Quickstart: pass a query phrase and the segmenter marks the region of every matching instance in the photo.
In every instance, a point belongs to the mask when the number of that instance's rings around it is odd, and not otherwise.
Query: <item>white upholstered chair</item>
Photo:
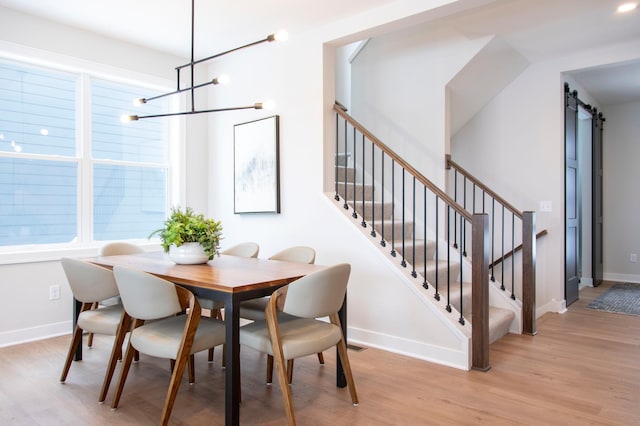
[[[249,324],[240,328],[240,343],[271,355],[275,360],[277,374],[289,424],[294,425],[295,419],[285,361],[320,352],[333,346],[337,346],[340,359],[343,365],[353,405],[358,405],[358,398],[348,357],[345,339],[342,330],[338,313],[344,301],[350,270],[350,264],[338,264],[305,276],[274,292],[266,309],[266,320]],[[294,317],[281,322],[279,311]],[[330,323],[315,318],[329,316]]]
[[[312,264],[315,262],[316,253],[313,248],[305,246],[294,246],[275,253],[268,259],[273,260]],[[265,320],[265,310],[269,301],[269,296],[242,302],[240,306],[240,317],[256,321]],[[273,357],[268,354],[267,361],[267,373],[266,380],[268,384],[272,383],[273,363]],[[293,372],[293,359],[288,361],[288,373],[289,381],[291,384]],[[318,352],[317,356],[320,364],[324,364],[323,352]],[[287,315],[281,313],[280,320],[282,321],[291,318]]]
[[[293,247],[290,247],[274,254],[268,259],[273,260],[278,260],[290,262],[313,264],[315,261],[316,253],[313,248],[304,246],[297,246]],[[265,309],[269,300],[269,296],[245,301],[240,303],[240,317],[243,318],[253,320],[265,320]]]
[[[190,291],[158,277],[141,271],[115,266],[114,273],[125,311],[133,320],[133,325],[112,405],[113,409],[117,409],[135,350],[148,355],[168,359],[175,361],[160,423],[164,425],[168,423],[186,364],[190,363],[193,372],[193,354],[223,344],[225,336],[225,328],[222,321],[215,319],[201,316],[201,311],[198,301]]]
[[[60,381],[65,382],[76,350],[81,343],[83,331],[99,334],[116,336],[124,313],[121,305],[103,306],[93,309],[92,308],[96,302],[119,295],[118,289],[112,271],[106,268],[80,260],[69,258],[62,258],[61,263],[73,294],[74,298],[82,304],[61,376]],[[121,354],[122,346],[118,346],[114,343],[112,354],[117,360]],[[106,376],[101,393],[106,393],[105,386],[108,387]]]
[[[99,251],[99,256],[106,256],[141,253],[145,251],[139,246],[125,241],[116,241],[104,244]],[[121,303],[120,296],[116,296],[95,303],[94,308],[98,308],[98,305],[113,306]],[[89,333],[87,341],[88,348],[93,346],[93,333]]]

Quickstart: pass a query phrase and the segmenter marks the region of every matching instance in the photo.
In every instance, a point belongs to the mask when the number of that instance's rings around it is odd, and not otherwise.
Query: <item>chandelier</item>
[[[269,35],[265,38],[222,52],[201,59],[195,60],[194,55],[194,44],[195,0],[192,0],[191,17],[191,59],[188,63],[175,67],[176,73],[176,90],[151,97],[138,99],[134,101],[134,105],[139,106],[153,100],[180,93],[190,92],[191,104],[191,109],[186,111],[148,115],[125,115],[121,116],[121,122],[135,121],[147,118],[152,118],[217,112],[247,109],[269,109],[273,107],[273,102],[257,102],[251,105],[212,109],[200,110],[195,108],[195,90],[211,85],[226,84],[230,79],[228,75],[222,74],[204,83],[195,84],[194,74],[195,66],[205,62],[231,53],[246,48],[258,45],[266,42],[285,41],[288,37],[286,32],[282,31]],[[187,87],[182,87],[180,82],[181,72],[186,69],[190,75],[190,85]]]

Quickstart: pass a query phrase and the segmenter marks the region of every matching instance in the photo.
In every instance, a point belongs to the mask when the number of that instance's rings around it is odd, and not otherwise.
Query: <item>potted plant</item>
[[[169,217],[164,223],[164,227],[156,230],[149,235],[149,239],[156,235],[160,237],[162,247],[176,263],[192,264],[197,263],[205,263],[213,258],[218,251],[222,229],[221,222],[206,218],[201,214],[195,214],[192,208],[186,207],[183,212],[179,207],[173,207]]]

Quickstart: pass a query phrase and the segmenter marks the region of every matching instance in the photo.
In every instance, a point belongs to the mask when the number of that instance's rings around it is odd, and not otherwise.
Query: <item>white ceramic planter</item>
[[[208,262],[209,259],[200,243],[194,242],[185,243],[178,247],[171,245],[169,249],[169,258],[177,264],[202,264]]]

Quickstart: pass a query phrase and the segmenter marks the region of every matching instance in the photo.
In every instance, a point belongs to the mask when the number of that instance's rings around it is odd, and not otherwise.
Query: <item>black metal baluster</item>
[[[462,221],[461,220],[460,224],[462,236],[461,239],[462,255],[466,257],[467,256],[466,247],[466,222]],[[467,210],[466,205],[467,201],[466,196],[466,187],[467,177],[463,175],[463,206],[465,210]]]
[[[358,215],[356,211],[357,207],[356,186],[356,177],[357,173],[356,172],[357,156],[356,133],[356,129],[354,126],[353,131],[353,147],[354,169],[352,187],[353,209],[352,218],[358,218]]]
[[[371,176],[371,209],[372,213],[371,224],[371,236],[375,238],[376,237],[375,220],[375,146],[373,142],[371,144],[371,150],[372,154],[371,159],[371,164],[372,169]]]
[[[361,226],[365,228],[367,227],[365,219],[365,215],[366,211],[365,202],[366,183],[365,178],[366,159],[365,154],[365,137],[362,133],[362,182],[361,186],[362,198]]]
[[[504,278],[505,255],[504,241],[505,237],[505,207],[506,206],[502,205],[502,217],[501,222],[502,220],[501,227],[502,231],[501,240],[501,290],[505,291]]]
[[[391,240],[391,244],[392,248],[390,254],[394,257],[396,257],[395,242],[395,161],[396,160],[392,159],[391,169],[392,175],[392,207],[391,205],[392,211],[392,223],[391,227],[392,231]]]
[[[495,282],[494,269],[494,258],[495,260],[494,251],[494,245],[495,237],[494,239],[495,221],[495,217],[494,213],[495,209],[495,199],[492,198],[492,207],[491,220],[492,224],[491,225],[491,235],[492,233],[491,240],[491,278],[490,278],[492,282]]]
[[[454,211],[454,242],[453,247],[457,249],[458,248],[457,239],[457,231],[456,227],[457,217],[457,212]],[[458,188],[457,183],[457,177],[458,173],[457,170],[454,170],[454,201],[458,202],[457,196],[457,192]],[[448,214],[448,219],[450,222],[450,218]]]
[[[451,313],[452,309],[450,303],[450,273],[451,259],[450,252],[451,248],[450,227],[451,229],[450,223],[448,223],[447,230],[447,260],[446,258],[447,266],[447,280],[446,284],[447,286],[447,290],[446,301],[447,299],[446,310]],[[447,203],[447,217],[450,221],[451,208]],[[438,270],[436,267],[436,274],[438,274]],[[454,230],[455,228],[455,221],[454,223]]]
[[[348,198],[348,175],[347,171],[348,167],[346,166],[348,163],[347,159],[348,141],[348,125],[345,119],[344,134],[344,143],[345,145],[344,149],[345,155],[345,166],[344,189],[344,200],[343,209],[349,209],[347,198]],[[354,171],[355,169],[355,161],[354,163]]]
[[[334,197],[337,202],[340,198],[338,192],[338,183],[339,177],[338,179],[339,161],[338,162],[339,154],[339,115],[336,111],[336,134],[335,157],[335,195]],[[345,172],[346,174],[346,169]]]
[[[512,275],[511,280],[512,278],[511,298],[516,301],[515,290],[515,214],[516,213],[512,212],[512,245],[511,249],[512,257],[511,255],[512,271]]]
[[[437,194],[435,197],[435,225],[436,233],[435,231],[436,236],[435,259],[435,266],[436,270],[435,279],[435,294],[434,296],[436,300],[440,301],[439,286],[439,275],[437,272],[437,267],[439,263],[439,244],[437,244],[439,232],[439,220],[438,205],[439,197]]]
[[[385,209],[385,181],[384,177],[385,171],[384,157],[385,155],[384,151],[381,151],[381,189],[382,187],[381,194],[382,201],[381,208],[381,215],[382,219],[381,232],[381,239],[380,244],[382,247],[386,247],[385,234],[385,217],[384,213]]]
[[[402,224],[401,222],[402,229],[401,233],[402,237],[401,248],[402,246],[402,257],[401,266],[405,267],[407,266],[406,259],[405,254],[406,256],[406,245],[405,228],[406,224],[405,213],[406,204],[405,193],[405,174],[406,170],[403,166],[402,171]]]
[[[424,227],[423,225],[424,243],[423,258],[424,264],[423,269],[424,267],[423,278],[423,288],[427,289],[429,288],[428,283],[426,278],[427,276],[427,216],[428,218],[427,211],[427,188],[423,184],[423,193],[424,201],[423,199],[424,208],[423,206],[424,212]]]
[[[463,281],[464,283],[463,276],[463,257],[461,253],[459,257],[460,265],[460,271],[459,275],[460,277],[459,281],[460,297],[460,312],[459,323],[463,325],[466,323],[463,316],[463,307],[464,309],[463,300]],[[460,227],[466,227],[466,222],[461,214],[460,217]]]
[[[412,277],[417,278],[417,273],[415,269],[415,265],[416,239],[415,240],[416,234],[415,230],[416,222],[416,179],[414,175],[413,180],[413,195],[412,193],[413,199],[413,203],[412,207],[413,219],[412,242],[412,265],[413,269],[411,273]]]

